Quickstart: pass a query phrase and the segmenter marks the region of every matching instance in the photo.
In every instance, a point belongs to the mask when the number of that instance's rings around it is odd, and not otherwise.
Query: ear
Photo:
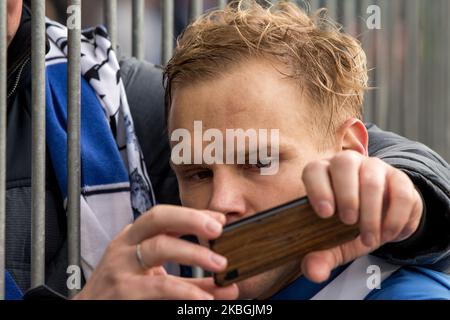
[[[342,126],[337,130],[337,140],[340,150],[352,150],[358,152],[363,155],[368,156],[368,133],[366,128],[364,124],[359,119],[353,118],[346,120]]]

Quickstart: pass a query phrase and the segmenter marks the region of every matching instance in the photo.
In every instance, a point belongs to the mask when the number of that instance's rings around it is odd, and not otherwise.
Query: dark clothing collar
[[[11,43],[8,48],[8,76],[15,72],[17,68],[24,60],[30,56],[31,52],[31,16],[30,11],[26,5],[23,5],[22,15],[20,24],[18,29]]]

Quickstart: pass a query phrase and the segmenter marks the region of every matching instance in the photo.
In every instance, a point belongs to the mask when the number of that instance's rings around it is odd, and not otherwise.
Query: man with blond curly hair
[[[232,4],[224,11],[215,11],[201,17],[186,29],[178,41],[176,50],[165,71],[169,136],[182,127],[195,135],[195,122],[202,121],[203,130],[218,129],[223,133],[229,128],[279,129],[279,155],[260,159],[254,164],[208,163],[177,163],[173,165],[178,180],[182,204],[192,208],[221,212],[230,223],[307,194],[319,216],[326,218],[337,214],[345,224],[359,224],[361,233],[357,239],[333,249],[309,254],[303,261],[305,276],[301,276],[298,267],[302,261],[292,261],[280,267],[237,283],[240,299],[268,298],[291,299],[450,299],[450,276],[421,267],[399,267],[369,254],[381,244],[400,241],[410,237],[418,227],[416,218],[422,214],[422,199],[406,174],[368,155],[368,131],[361,120],[364,92],[367,88],[366,55],[357,40],[339,30],[336,25],[320,13],[311,18],[294,4],[282,1],[270,8],[265,8],[253,1],[239,1]],[[335,259],[344,264],[330,273],[320,262]],[[367,271],[378,267],[381,284],[371,284]],[[277,161],[278,172],[273,175],[262,175],[261,170]],[[252,154],[261,151],[248,144],[235,153]],[[172,138],[173,151],[179,140]],[[392,227],[399,222],[402,227]]]
[[[120,73],[104,27],[86,30],[82,48],[87,49],[81,61],[96,64],[81,79],[83,85],[81,107],[99,120],[94,127],[89,117],[82,119],[82,127],[92,130],[89,169],[82,165],[82,176],[92,181],[106,177],[128,164],[146,165],[148,178],[131,169],[122,182],[133,182],[130,188],[116,187],[122,201],[103,192],[83,192],[83,200],[93,197],[104,199],[101,206],[83,206],[84,213],[93,213],[102,220],[81,220],[82,243],[87,244],[81,255],[93,263],[83,264],[84,287],[76,299],[231,299],[239,297],[268,297],[291,283],[296,293],[308,292],[304,277],[297,278],[300,268],[305,277],[317,283],[335,275],[331,270],[365,255],[388,241],[375,253],[391,263],[427,265],[444,272],[450,267],[450,220],[449,167],[436,153],[421,144],[369,126],[367,132],[358,119],[366,80],[363,52],[352,38],[340,35],[332,26],[322,22],[320,28],[297,9],[282,4],[269,13],[252,3],[245,9],[242,2],[238,10],[235,3],[224,12],[216,12],[201,18],[186,31],[166,72],[171,131],[184,123],[178,123],[180,114],[186,113],[186,121],[202,119],[205,126],[279,127],[282,136],[278,175],[262,176],[257,173],[269,163],[263,158],[255,165],[228,166],[199,163],[188,170],[176,167],[185,207],[180,207],[177,183],[169,165],[170,149],[165,130],[162,70],[147,62],[126,58],[120,59]],[[55,146],[66,145],[64,117],[51,115],[66,115],[65,56],[64,26],[47,20],[47,72],[51,74],[46,106],[53,130],[47,133],[47,149],[53,154],[46,159],[46,285],[30,290],[31,206],[31,30],[29,1],[8,0],[8,131],[6,207],[6,298],[49,298],[67,294],[67,235],[63,191],[65,171],[61,166],[64,152],[55,152]],[[253,289],[244,283],[223,288],[216,287],[211,278],[193,279],[168,274],[164,267],[166,262],[200,266],[212,272],[224,270],[227,260],[205,248],[178,237],[185,234],[210,239],[220,236],[223,224],[306,193],[322,218],[336,213],[346,223],[360,222],[362,239],[331,250],[311,254],[303,262],[259,277]],[[129,117],[110,118],[101,101],[115,102],[110,97],[120,98],[120,115],[129,114],[125,105],[127,100],[134,122],[134,130]],[[130,158],[119,142],[128,137],[132,144]],[[432,278],[438,274],[417,268],[425,273],[424,280],[435,288]],[[152,185],[157,205],[150,207],[146,196],[154,197],[147,185]],[[105,49],[109,53],[107,62],[99,62]],[[381,189],[386,198],[380,211]],[[135,163],[140,148],[144,157]],[[107,89],[109,96],[95,95]],[[116,88],[122,79],[125,88]]]

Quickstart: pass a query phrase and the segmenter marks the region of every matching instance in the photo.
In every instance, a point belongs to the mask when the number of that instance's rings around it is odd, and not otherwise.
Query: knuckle
[[[386,231],[390,231],[388,232],[394,235],[397,235],[401,231],[403,226],[405,226],[400,222],[402,221],[396,220],[392,220],[386,225],[385,230]]]
[[[378,233],[380,228],[379,223],[377,220],[371,217],[364,219],[361,219],[361,231],[363,232]]]
[[[417,229],[418,227],[418,223],[410,223],[409,225],[408,223],[402,231],[402,234],[405,236],[409,236],[413,234]]]
[[[147,219],[151,221],[155,221],[161,214],[162,210],[163,212],[164,210],[162,205],[156,205],[148,212],[148,216]]]
[[[339,201],[338,205],[340,209],[340,211],[358,211],[359,204],[358,199],[351,194],[347,194],[343,195],[340,195],[342,196],[336,200]]]
[[[123,272],[118,272],[111,266],[105,266],[105,267],[103,271],[104,278],[108,286],[108,287],[113,288],[115,292],[121,293],[119,292],[124,292],[127,290],[122,286],[128,281],[125,281],[125,276]]]
[[[334,265],[335,267],[340,265],[345,262],[347,258],[346,255],[345,250],[337,249],[333,250],[332,250],[334,262]]]
[[[324,164],[319,161],[315,161],[308,163],[305,167],[303,171],[302,176],[304,178],[310,176],[308,175],[318,171],[323,169],[324,168]]]
[[[369,170],[364,170],[361,172],[360,179],[360,183],[362,188],[373,190],[374,189],[380,189],[384,187],[382,178],[373,171]]]
[[[155,293],[156,293],[161,296],[163,296],[169,292],[170,292],[171,287],[167,277],[156,277],[152,283]]]
[[[145,247],[146,251],[151,252],[155,254],[160,254],[158,253],[164,252],[164,248],[165,236],[161,235],[160,235],[153,237],[151,240],[144,242],[144,249]]]
[[[394,196],[395,199],[397,199],[397,201],[406,202],[412,202],[414,199],[413,194],[409,188],[401,188],[401,186],[399,186],[396,190]]]
[[[302,173],[302,177],[301,178],[305,186],[308,190],[308,192],[315,192],[313,193],[319,192],[323,190],[320,186],[318,177],[321,177],[328,174],[329,167],[329,163],[324,160],[319,161],[315,161],[308,164],[304,169]]]
[[[359,158],[357,154],[355,152],[351,151],[343,151],[334,157],[332,161],[332,166],[334,167],[353,166],[359,163]]]
[[[375,168],[384,168],[389,165],[379,158],[375,157],[370,157],[365,161],[364,161],[363,165]]]

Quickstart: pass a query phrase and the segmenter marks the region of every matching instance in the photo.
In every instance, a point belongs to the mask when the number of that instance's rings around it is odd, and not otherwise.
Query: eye
[[[248,163],[243,166],[246,169],[251,169],[258,170],[258,171],[263,168],[267,168],[271,166],[272,162],[272,160],[268,158],[263,161],[262,162],[259,158],[255,164],[252,164]]]
[[[188,172],[184,175],[184,177],[185,179],[195,181],[199,181],[207,179],[212,177],[212,171],[210,170],[205,169],[203,170],[199,170]]]

